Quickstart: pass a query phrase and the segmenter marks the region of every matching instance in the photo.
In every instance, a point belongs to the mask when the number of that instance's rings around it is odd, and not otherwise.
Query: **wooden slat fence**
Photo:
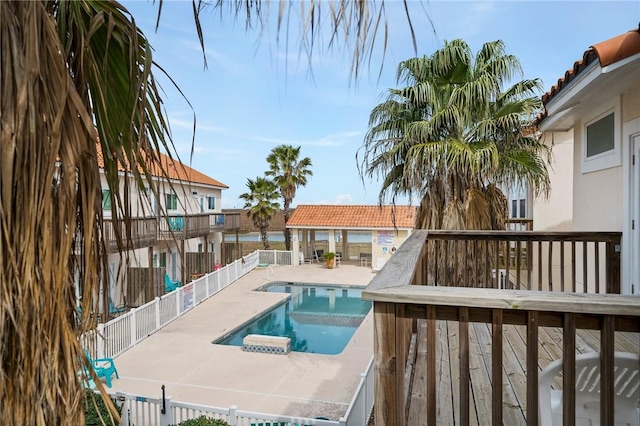
[[[127,270],[127,287],[125,304],[129,307],[137,307],[149,302],[155,298],[165,294],[164,281],[165,267],[156,268],[152,268],[151,272],[152,276],[152,286],[149,282],[150,269],[148,268],[129,267]]]
[[[214,271],[215,265],[215,258],[214,253],[194,252],[186,252],[185,255],[185,260],[186,276],[188,280],[192,275],[197,274],[205,274]]]

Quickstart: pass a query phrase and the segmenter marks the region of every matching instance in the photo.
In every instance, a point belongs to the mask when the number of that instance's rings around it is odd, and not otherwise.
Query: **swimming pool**
[[[341,353],[371,308],[371,302],[361,299],[362,288],[357,288],[333,285],[302,284],[279,282],[274,282],[257,289],[263,291],[289,293],[289,298],[281,304],[268,311],[213,343],[238,346],[242,346],[244,337],[250,334],[254,334],[287,337],[291,338],[291,351],[333,355]]]

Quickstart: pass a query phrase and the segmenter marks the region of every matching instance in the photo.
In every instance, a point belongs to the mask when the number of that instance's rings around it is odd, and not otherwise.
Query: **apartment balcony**
[[[116,223],[111,219],[103,219],[104,242],[108,253],[115,253],[126,250],[136,249],[153,246],[157,243],[157,218],[135,218],[130,220],[129,225],[124,221],[118,221]],[[130,229],[130,235],[127,234]],[[119,239],[120,245],[118,243]]]
[[[222,232],[225,228],[225,214],[194,214],[192,215],[167,215],[160,218],[158,232],[158,239],[163,240],[184,240],[193,238],[204,237],[214,232]]]
[[[620,233],[604,232],[563,233],[520,231],[418,231],[414,232],[371,282],[362,297],[374,303],[375,426],[432,425],[440,424],[463,425],[540,424],[539,374],[553,360],[563,359],[564,374],[553,382],[554,389],[562,389],[564,425],[576,425],[576,357],[589,352],[599,353],[600,378],[599,425],[613,425],[615,421],[614,354],[618,352],[638,353],[640,338],[640,296],[620,295]]]

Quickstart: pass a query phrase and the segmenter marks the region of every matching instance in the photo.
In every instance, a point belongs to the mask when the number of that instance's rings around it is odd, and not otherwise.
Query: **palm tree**
[[[0,212],[3,239],[0,278],[0,345],[3,349],[0,358],[0,424],[79,424],[83,421],[81,380],[77,373],[85,361],[80,344],[80,335],[93,326],[89,314],[103,299],[98,300],[101,288],[107,299],[106,252],[103,245],[101,189],[96,146],[100,144],[105,157],[104,173],[114,198],[112,211],[116,224],[130,217],[128,202],[118,191],[118,170],[124,164],[130,165],[129,174],[140,184],[152,182],[149,170],[157,161],[156,151],[170,143],[160,109],[159,95],[151,71],[152,61],[150,47],[122,6],[109,1],[56,2],[52,1],[0,2],[2,93],[2,168]],[[77,284],[82,297],[82,318],[77,319],[75,289]],[[107,313],[106,302],[101,311]]]
[[[94,327],[89,316],[91,307],[101,305],[104,313],[108,308],[106,253],[102,236],[101,182],[98,172],[97,142],[104,157],[104,171],[111,196],[113,224],[123,224],[124,231],[116,229],[115,235],[130,235],[129,179],[123,179],[125,190],[119,191],[118,174],[125,167],[138,189],[147,186],[157,193],[157,184],[150,176],[149,170],[163,170],[156,153],[163,150],[171,154],[172,144],[160,94],[154,79],[152,49],[126,9],[114,0],[42,0],[38,1],[0,1],[1,142],[0,221],[2,240],[0,278],[0,348],[0,423],[4,425],[83,424],[82,383],[77,374],[84,359],[79,341],[82,333]],[[371,54],[379,24],[384,22],[384,5],[336,0],[331,2],[289,3],[290,8],[301,7],[300,47],[311,55],[322,23],[329,25],[330,43],[353,45],[352,73],[357,76],[362,62]],[[215,2],[216,7],[230,9],[231,15],[246,17],[247,27],[264,25],[271,13],[263,2]],[[195,24],[204,53],[199,15],[204,2],[193,0]],[[82,317],[77,319],[75,289],[77,279],[82,298]],[[276,16],[279,30],[288,11],[280,4]],[[103,392],[102,397],[112,407],[110,400]],[[122,249],[128,241],[118,241]]]
[[[291,250],[291,235],[290,231],[286,226],[290,216],[290,205],[296,194],[297,187],[306,186],[307,182],[307,177],[314,175],[310,169],[312,165],[311,159],[307,157],[299,160],[300,146],[296,147],[289,145],[280,145],[273,148],[267,158],[270,168],[265,174],[272,177],[275,183],[278,187],[283,200],[285,226],[284,233],[286,250]]]
[[[399,89],[390,89],[386,100],[374,108],[370,115],[369,128],[362,148],[363,156],[360,171],[363,176],[383,178],[379,197],[380,202],[390,195],[393,202],[401,195],[419,198],[420,203],[416,217],[416,229],[504,229],[508,211],[507,200],[500,189],[524,184],[537,195],[548,193],[549,179],[546,167],[550,150],[534,135],[532,122],[540,106],[540,98],[535,93],[542,88],[539,80],[522,80],[504,89],[506,83],[522,70],[516,57],[505,54],[503,42],[499,41],[486,43],[474,57],[468,45],[463,40],[454,40],[431,55],[404,61],[398,66],[397,81],[408,85]],[[458,256],[474,256],[467,253],[457,253]],[[445,264],[449,261],[443,258],[437,260]],[[486,252],[482,246],[477,253]]]
[[[278,197],[277,188],[273,182],[263,177],[256,177],[256,180],[247,179],[246,185],[250,191],[242,194],[239,197],[245,200],[245,208],[248,208],[247,214],[252,220],[255,227],[259,229],[264,248],[266,250],[270,249],[268,237],[268,230],[271,220],[280,206],[276,201]]]
[[[526,185],[536,194],[546,193],[550,187],[546,168],[549,152],[532,131],[532,121],[540,107],[540,98],[534,94],[541,89],[539,80],[522,80],[503,90],[505,83],[521,70],[518,58],[505,54],[502,41],[486,42],[474,58],[465,41],[453,40],[431,56],[409,59],[398,66],[398,83],[407,83],[406,88],[390,89],[386,100],[374,108],[370,115],[369,128],[362,149],[361,175],[371,177],[382,177],[382,186],[378,197],[382,203],[389,194],[394,202],[400,194],[420,198],[420,205],[415,226],[425,229],[503,229],[507,213],[505,198],[499,188]]]

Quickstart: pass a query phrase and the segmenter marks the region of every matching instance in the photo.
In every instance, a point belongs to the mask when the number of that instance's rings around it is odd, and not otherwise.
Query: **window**
[[[600,119],[586,126],[587,135],[586,154],[587,158],[593,157],[613,150],[615,148],[614,137],[615,133],[614,128],[614,114],[612,111],[611,113]]]
[[[177,195],[173,193],[169,194],[166,194],[166,208],[169,210],[177,210]]]
[[[166,252],[161,252],[160,255],[160,261],[159,266],[162,267],[166,268],[167,262],[167,256]]]
[[[591,172],[621,165],[620,132],[619,118],[620,116],[620,102],[618,98],[616,101],[603,104],[601,109],[590,116],[582,124],[582,161],[581,168],[583,173]]]
[[[511,218],[515,219],[518,218],[526,218],[526,199],[512,199],[511,202]]]
[[[103,210],[108,211],[112,210],[112,203],[110,191],[109,189],[103,189],[102,192],[102,206]]]
[[[207,196],[208,208],[210,210],[214,210],[215,208],[215,197],[211,196],[209,196],[208,198]]]

